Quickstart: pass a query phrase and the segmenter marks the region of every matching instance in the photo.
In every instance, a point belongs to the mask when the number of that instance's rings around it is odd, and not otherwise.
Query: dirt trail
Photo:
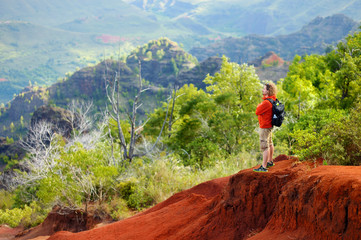
[[[125,239],[213,239],[282,239],[361,239],[361,167],[331,166],[320,166],[314,163],[301,163],[284,155],[275,158],[276,165],[270,169],[268,173],[255,173],[251,169],[243,170],[234,175],[206,182],[185,191],[176,194],[167,200],[144,212],[130,218],[91,230],[77,233],[73,233],[62,231],[54,234],[48,239],[55,240],[79,240],[100,239],[104,240]]]

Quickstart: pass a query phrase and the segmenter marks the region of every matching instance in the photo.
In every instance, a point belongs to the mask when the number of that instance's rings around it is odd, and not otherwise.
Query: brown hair
[[[276,86],[273,82],[269,82],[265,84],[266,88],[269,92],[269,94],[267,95],[272,96],[277,94],[277,88]]]

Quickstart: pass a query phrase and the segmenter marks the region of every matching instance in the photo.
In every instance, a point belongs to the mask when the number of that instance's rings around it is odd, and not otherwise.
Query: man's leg
[[[263,153],[262,165],[265,169],[267,167],[267,163],[269,158],[270,150],[270,146],[272,145],[273,147],[273,143],[269,140],[273,138],[269,135],[273,134],[271,133],[271,129],[264,129],[260,128],[260,148]],[[273,154],[273,148],[272,150],[272,156]]]
[[[272,162],[273,158],[274,149],[274,145],[272,144],[271,144],[268,149],[267,163],[268,162]]]
[[[269,149],[271,148],[266,148],[268,149],[264,150],[263,155],[263,160],[262,165],[265,169],[267,167],[267,163],[269,158],[269,151],[270,153]]]

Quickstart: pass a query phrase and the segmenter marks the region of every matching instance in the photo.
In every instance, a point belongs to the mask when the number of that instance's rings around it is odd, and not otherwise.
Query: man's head
[[[269,82],[265,84],[263,90],[262,89],[262,94],[267,97],[272,96],[277,94],[277,89],[276,85],[272,82]]]

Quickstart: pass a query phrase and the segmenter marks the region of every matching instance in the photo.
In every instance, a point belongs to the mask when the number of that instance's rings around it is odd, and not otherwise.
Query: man
[[[263,101],[257,106],[256,111],[256,115],[258,115],[259,124],[260,130],[259,129],[260,143],[260,147],[263,154],[263,160],[262,165],[258,168],[252,171],[259,172],[268,172],[267,168],[273,166],[274,164],[272,160],[273,157],[274,147],[272,140],[272,128],[273,130],[272,121],[272,103],[266,99],[271,97],[275,102],[276,98],[277,89],[273,81],[264,85],[262,92],[263,96]]]

